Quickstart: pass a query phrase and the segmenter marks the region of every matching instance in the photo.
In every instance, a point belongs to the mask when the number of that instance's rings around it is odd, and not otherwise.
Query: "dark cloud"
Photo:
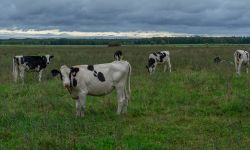
[[[89,32],[104,31],[162,31],[177,32],[193,34],[221,34],[244,35],[250,35],[249,25],[250,27],[250,10],[248,7],[250,4],[249,0],[243,0],[239,1],[233,0],[204,0],[200,1],[196,0],[136,0],[45,0],[41,1],[27,0],[0,0],[0,28],[10,29],[14,28],[21,29],[35,29],[39,30],[50,29],[59,29],[63,31],[85,31]]]

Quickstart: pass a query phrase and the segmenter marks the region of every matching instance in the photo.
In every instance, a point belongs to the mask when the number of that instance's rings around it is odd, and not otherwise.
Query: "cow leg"
[[[156,64],[152,69],[152,74],[154,74],[156,69]]]
[[[79,117],[77,116],[81,117],[84,117],[85,105],[86,98],[86,94],[81,94],[83,93],[79,94],[79,97],[76,101],[76,116]]]
[[[236,73],[238,73],[238,64],[237,57],[236,55],[234,60]]]
[[[116,87],[117,93],[118,103],[117,114],[119,115],[122,111],[124,106],[125,100],[125,91],[124,87],[120,86],[118,87]]]
[[[41,82],[42,74],[43,70],[40,70],[39,73],[39,80],[38,78],[39,82]]]
[[[240,75],[241,66],[243,61],[241,58],[239,61],[238,68],[238,72],[236,72]]]
[[[19,65],[15,64],[13,66],[13,72],[14,82],[17,82],[18,74],[19,73],[18,66]]]
[[[19,75],[21,79],[23,84],[24,84],[24,78],[25,68],[23,67],[19,67],[19,72],[20,70]]]
[[[164,65],[164,73],[166,71],[167,67],[167,62],[165,62]]]
[[[81,112],[81,108],[80,99],[78,99],[80,98],[76,99],[76,117],[80,116],[81,115],[80,110]]]
[[[123,104],[122,113],[127,113],[128,101],[128,97],[129,99],[127,92],[125,88],[124,92],[125,94],[125,98]]]
[[[170,58],[168,58],[167,61],[169,69],[169,72],[171,72],[171,65]]]
[[[248,75],[248,70],[249,62],[247,62],[246,67],[246,72]]]

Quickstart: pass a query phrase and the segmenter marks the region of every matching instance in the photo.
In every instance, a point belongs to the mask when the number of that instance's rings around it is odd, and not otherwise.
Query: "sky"
[[[250,0],[0,0],[0,38],[47,38],[51,37],[58,38],[64,37],[69,38],[129,38],[177,36],[192,36],[196,35],[205,36],[250,36]]]

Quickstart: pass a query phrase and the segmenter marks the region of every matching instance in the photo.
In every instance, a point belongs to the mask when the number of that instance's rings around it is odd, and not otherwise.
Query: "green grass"
[[[111,48],[104,46],[0,46],[0,145],[0,149],[130,149],[233,149],[249,149],[250,145],[250,77],[243,71],[240,77],[235,75],[234,66],[226,64],[214,65],[212,59],[218,55],[231,60],[235,49],[250,49],[250,45],[173,45],[167,46],[159,45],[157,46],[127,46]],[[115,92],[105,97],[87,97],[86,118],[75,118],[75,102],[70,97],[67,91],[63,88],[60,80],[51,78],[49,71],[64,64],[70,65],[81,64],[95,64],[113,61],[113,54],[116,49],[121,49],[125,57],[132,65],[132,77],[131,82],[132,94],[126,115],[116,116],[117,101]],[[56,55],[51,64],[44,73],[42,84],[37,82],[37,73],[30,73],[25,75],[25,84],[13,83],[11,74],[12,70],[12,56],[17,55],[41,55],[49,53]],[[159,66],[154,75],[149,76],[146,70],[147,57],[150,52],[165,49],[170,50],[173,73],[163,73],[163,67]]]

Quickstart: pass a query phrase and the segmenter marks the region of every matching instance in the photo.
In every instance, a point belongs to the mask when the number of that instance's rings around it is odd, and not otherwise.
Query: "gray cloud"
[[[134,1],[136,0],[45,0],[41,1],[35,0],[0,0],[0,29],[34,29],[38,30],[57,29],[64,31],[100,32],[113,31],[160,31],[184,33],[195,34],[219,34],[242,35],[250,35],[250,8],[249,10],[250,1],[246,0],[237,1],[233,0],[204,0],[200,1],[196,0],[140,0]]]

